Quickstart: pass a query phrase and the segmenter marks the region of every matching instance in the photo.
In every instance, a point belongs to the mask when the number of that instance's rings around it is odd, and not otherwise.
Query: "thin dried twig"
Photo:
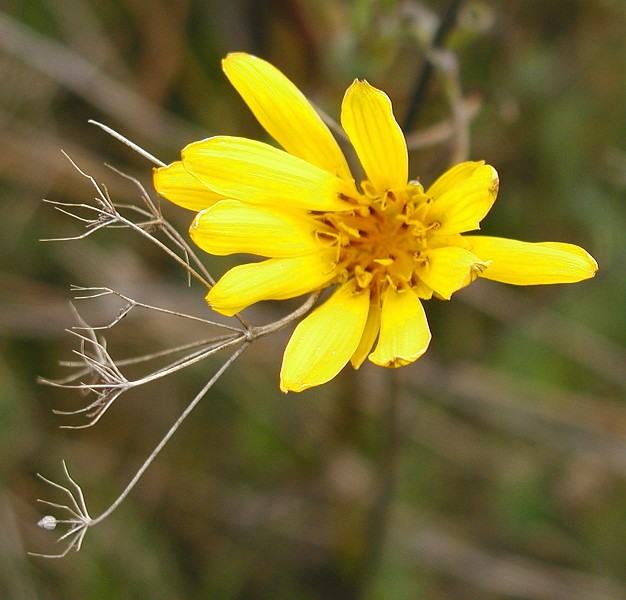
[[[95,125],[100,128],[113,137],[120,141],[145,158],[157,166],[166,166],[164,162],[161,161],[141,147],[124,136],[123,136],[113,129],[97,121],[89,119],[88,123]]]
[[[46,200],[46,202],[54,205],[57,210],[74,218],[79,221],[84,222],[87,231],[81,235],[58,238],[49,238],[41,241],[68,241],[84,239],[102,227],[119,227],[131,229],[148,239],[184,268],[192,276],[202,283],[206,288],[210,289],[214,283],[210,276],[208,279],[166,245],[150,233],[149,229],[156,227],[165,227],[165,221],[157,208],[153,205],[155,211],[148,224],[135,223],[121,214],[110,198],[105,188],[97,183],[94,178],[83,171],[70,157],[66,155],[68,159],[80,174],[90,181],[97,193],[94,199],[95,205],[81,203],[77,204]],[[82,217],[75,212],[81,208],[96,214],[94,218]],[[134,207],[134,211],[142,213],[140,208]],[[185,255],[191,250],[187,246]],[[73,209],[67,211],[66,207]]]

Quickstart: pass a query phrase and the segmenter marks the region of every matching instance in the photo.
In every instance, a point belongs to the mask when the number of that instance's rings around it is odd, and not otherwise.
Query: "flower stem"
[[[401,387],[398,381],[398,369],[389,369],[384,372],[388,385],[388,396],[382,429],[384,436],[377,476],[374,501],[368,514],[365,526],[365,545],[364,554],[355,581],[355,592],[353,597],[357,599],[369,597],[369,589],[379,570],[385,548],[392,505],[396,490],[399,456],[402,445],[403,432],[400,424],[399,397]]]
[[[427,89],[434,71],[434,67],[432,62],[428,56],[426,56],[422,65],[421,71],[419,75],[409,104],[409,108],[403,126],[403,131],[409,132],[417,120],[421,109],[424,103]],[[441,18],[431,44],[431,49],[439,48],[443,46],[448,35],[455,25],[458,12],[463,0],[449,0],[448,4]]]

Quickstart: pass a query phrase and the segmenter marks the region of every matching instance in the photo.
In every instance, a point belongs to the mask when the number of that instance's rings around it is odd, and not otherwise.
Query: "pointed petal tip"
[[[423,340],[420,348],[411,353],[399,355],[384,355],[380,352],[374,352],[369,355],[368,358],[373,364],[388,368],[397,368],[411,364],[423,356],[427,351],[431,341],[432,337],[429,330],[427,339]]]
[[[598,272],[599,270],[599,265],[595,258],[592,255],[585,251],[587,255],[589,262],[590,270],[590,274],[589,278],[594,278]]]
[[[290,392],[299,393],[320,384],[314,383],[309,383],[309,384],[300,381],[288,382],[283,381],[282,376],[281,377],[279,386],[282,393],[286,394]]]
[[[176,161],[171,164],[153,169],[152,173],[153,179],[153,186],[157,193],[173,203],[184,208],[195,211],[200,211],[212,205],[224,196],[214,192],[201,182],[184,168],[182,161]]]
[[[227,61],[233,60],[237,57],[242,56],[251,56],[247,53],[242,51],[233,51],[227,53],[222,60],[222,63],[229,62]]]
[[[233,66],[237,63],[250,62],[258,61],[267,62],[262,59],[252,54],[241,51],[235,51],[227,53],[222,59],[221,62],[222,69],[226,74],[229,67]]]
[[[346,95],[351,88],[361,87],[365,89],[368,88],[373,90],[380,91],[369,83],[366,79],[359,78],[355,78],[348,88],[345,93]]]
[[[243,309],[239,306],[235,307],[226,306],[222,306],[219,302],[215,301],[211,296],[211,290],[205,295],[205,300],[210,309],[218,313],[228,317],[232,317]]]

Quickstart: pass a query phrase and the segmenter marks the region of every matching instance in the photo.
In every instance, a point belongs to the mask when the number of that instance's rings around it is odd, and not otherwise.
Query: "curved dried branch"
[[[49,238],[41,241],[68,241],[84,239],[102,227],[121,228],[128,228],[138,233],[149,240],[185,269],[189,276],[195,278],[209,290],[215,282],[203,267],[203,274],[190,265],[186,258],[181,258],[177,253],[150,232],[155,229],[166,232],[166,237],[187,257],[192,255],[196,263],[200,262],[191,249],[181,238],[173,233],[173,229],[162,216],[159,210],[148,198],[146,202],[147,193],[141,184],[137,183],[142,191],[142,197],[148,208],[148,213],[142,212],[136,206],[133,210],[149,218],[147,222],[135,222],[121,214],[110,198],[105,187],[98,184],[93,177],[84,172],[68,155],[64,153],[70,162],[81,175],[90,181],[96,192],[95,205],[80,203],[65,203],[47,200],[46,202],[54,205],[56,209],[84,223],[87,231],[80,235],[61,238]],[[94,218],[86,218],[77,213],[80,209],[89,210],[95,213]]]

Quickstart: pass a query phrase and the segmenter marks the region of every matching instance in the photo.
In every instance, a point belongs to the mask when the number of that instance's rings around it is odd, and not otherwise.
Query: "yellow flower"
[[[282,391],[300,391],[329,381],[350,361],[355,369],[367,358],[379,366],[394,367],[412,363],[427,350],[431,336],[421,300],[435,298],[446,299],[479,276],[516,285],[570,283],[593,277],[598,265],[584,249],[565,243],[529,243],[485,236],[461,236],[477,228],[496,200],[499,179],[494,168],[481,162],[464,162],[451,168],[426,189],[417,181],[409,181],[407,146],[386,94],[363,81],[355,81],[344,94],[340,121],[361,163],[366,179],[357,185],[335,138],[297,87],[272,65],[252,55],[233,53],[223,60],[224,72],[265,129],[284,149],[244,138],[220,136],[189,144],[182,152],[182,160],[155,171],[154,182],[157,191],[172,202],[198,212],[189,232],[197,246],[214,255],[250,253],[267,259],[231,268],[208,293],[207,301],[215,311],[231,316],[257,301],[290,298],[336,285],[333,295],[297,325],[284,353],[280,383]]]

